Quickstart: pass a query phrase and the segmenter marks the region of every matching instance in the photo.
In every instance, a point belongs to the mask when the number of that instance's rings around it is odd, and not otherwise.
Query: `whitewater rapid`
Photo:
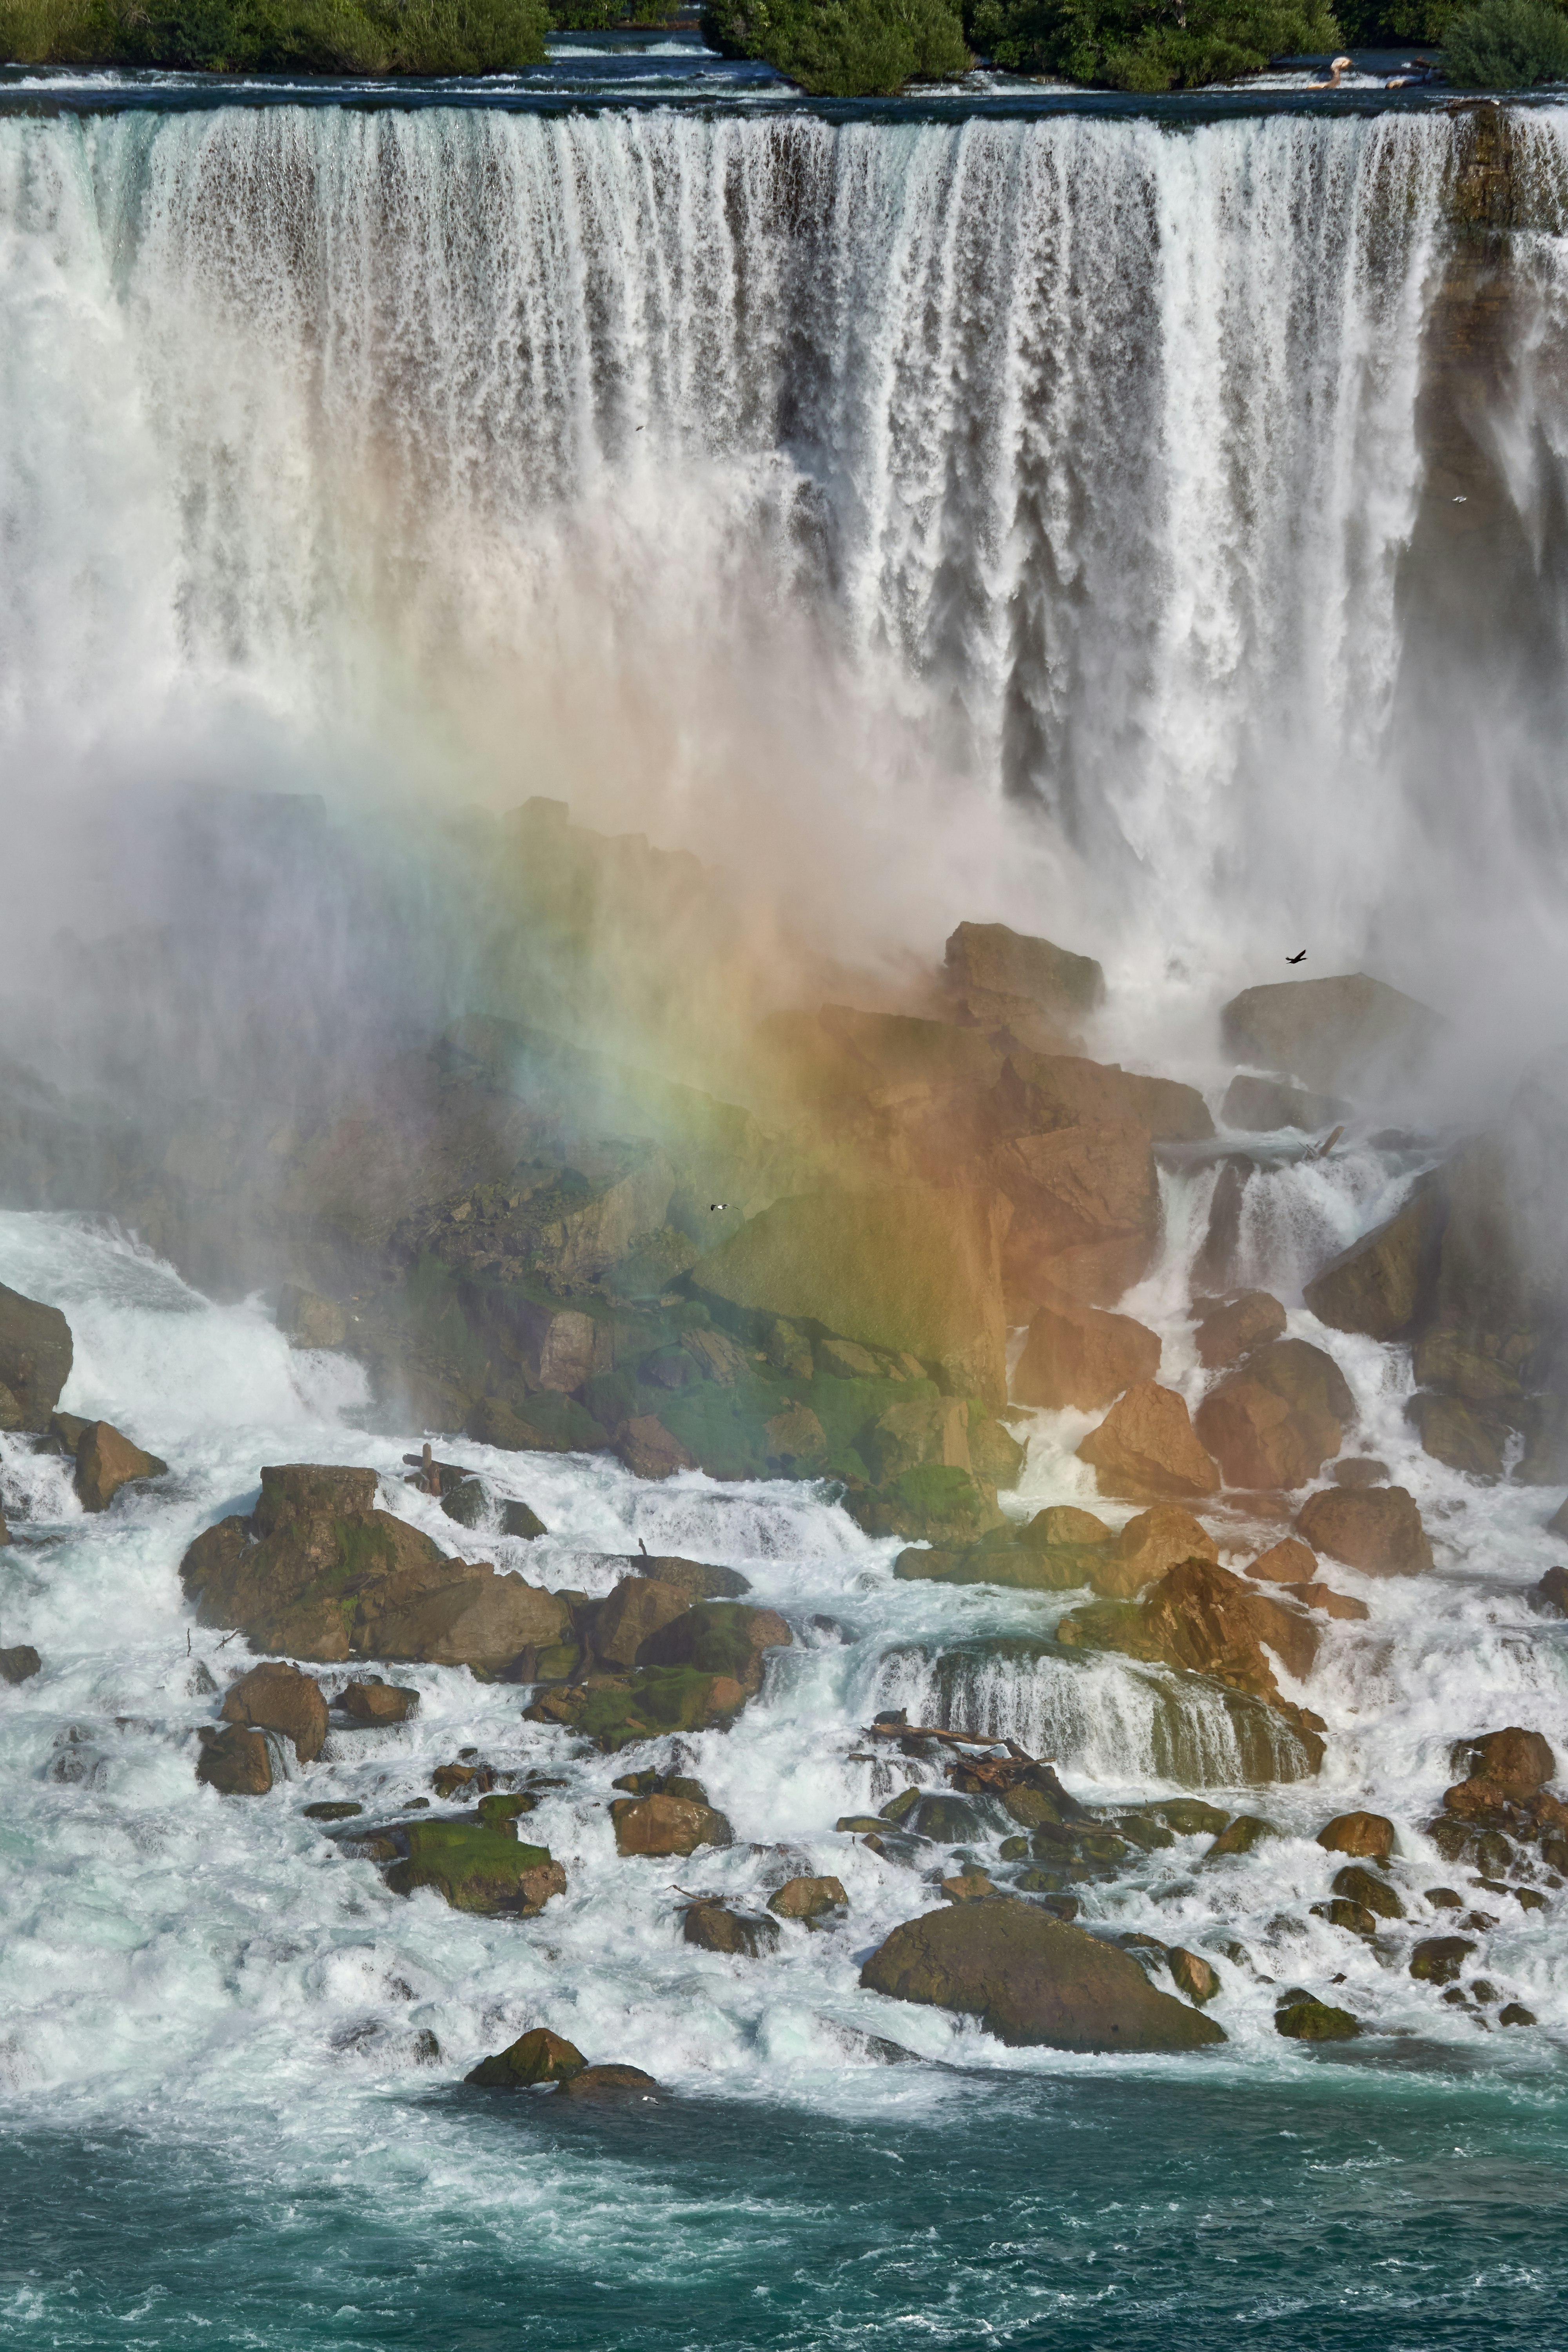
[[[1554,2072],[1568,2018],[1568,1979],[1552,1911],[1503,1919],[1483,1963],[1499,1993],[1535,2011],[1538,2029],[1487,2034],[1360,1942],[1310,1916],[1336,1865],[1311,1840],[1329,1814],[1363,1803],[1400,1822],[1396,1879],[1416,1920],[1420,1890],[1455,1878],[1417,1833],[1448,1780],[1455,1738],[1521,1720],[1568,1753],[1568,1629],[1531,1614],[1524,1592],[1554,1557],[1541,1489],[1477,1488],[1421,1454],[1403,1419],[1407,1351],[1323,1331],[1296,1302],[1290,1331],[1332,1348],[1358,1399],[1357,1444],[1381,1454],[1420,1500],[1438,1559],[1429,1577],[1380,1581],[1330,1565],[1329,1580],[1368,1603],[1368,1622],[1331,1624],[1304,1699],[1329,1725],[1321,1778],[1259,1789],[1228,1785],[1237,1756],[1218,1704],[1187,1702],[1189,1772],[1216,1801],[1267,1814],[1286,1833],[1239,1862],[1202,1867],[1194,1838],[1083,1894],[1085,1920],[1203,1949],[1220,1969],[1226,2046],[1200,2060],[1089,2060],[1001,2047],[971,2024],[860,1991],[859,1961],[896,1923],[931,1906],[935,1888],[833,1826],[933,1769],[853,1760],[877,1706],[951,1705],[952,1718],[1055,1755],[1067,1786],[1090,1804],[1179,1791],[1157,1769],[1157,1672],[987,1654],[942,1685],[933,1660],[1000,1635],[1038,1637],[1079,1598],[894,1582],[895,1543],[868,1539],[820,1489],[781,1484],[721,1486],[695,1473],[650,1486],[602,1459],[511,1455],[447,1444],[542,1516],[550,1533],[531,1546],[460,1530],[400,1481],[415,1432],[373,1434],[357,1366],[288,1349],[258,1304],[216,1307],[122,1236],[61,1217],[0,1215],[0,1280],[64,1308],[78,1347],[65,1408],[110,1417],[172,1463],[172,1481],[85,1517],[61,1464],[0,1439],[0,1496],[19,1540],[0,1553],[0,1638],[38,1647],[43,1673],[0,1696],[0,2102],[12,2121],[70,2118],[254,2147],[260,2165],[304,2162],[297,2135],[308,2113],[315,2168],[367,2134],[410,2196],[460,2159],[461,2109],[428,2102],[484,2054],[542,2022],[600,2058],[640,2063],[680,2093],[870,2115],[973,2104],[999,2076],[1202,2071],[1289,2082],[1316,2062],[1272,2028],[1279,1986],[1334,1983],[1384,2049],[1402,2035],[1523,2083]],[[521,1719],[527,1694],[447,1668],[398,1669],[422,1694],[411,1724],[331,1736],[322,1761],[256,1801],[222,1799],[195,1782],[196,1732],[247,1648],[194,1622],[177,1580],[181,1554],[199,1528],[253,1498],[262,1462],[306,1459],[375,1465],[385,1503],[444,1543],[553,1586],[605,1591],[636,1543],[739,1567],[796,1634],[733,1731],[666,1740],[628,1759],[578,1755],[568,1735]],[[461,1916],[428,1893],[403,1900],[301,1815],[304,1802],[349,1796],[384,1818],[468,1748],[500,1767],[555,1776],[529,1827],[567,1867],[569,1891],[531,1923]],[[680,1940],[680,1886],[759,1905],[784,1864],[844,1881],[848,1924],[822,1935],[787,1929],[777,1956],[756,1963],[695,1952]],[[735,1845],[668,1865],[616,1856],[606,1806],[615,1776],[648,1760],[697,1774],[734,1826]],[[1128,1304],[1163,1331],[1163,1380],[1198,1393],[1181,1271],[1201,1237],[1209,1172],[1167,1178],[1167,1258]],[[1356,1224],[1408,1181],[1399,1168],[1356,1150],[1295,1180],[1313,1213]],[[1071,1451],[1089,1415],[1029,1415],[1030,1455],[1016,1507],[1097,1498]],[[1212,1516],[1226,1559],[1237,1566],[1279,1532]],[[889,2039],[936,2065],[889,2064],[870,2036]]]
[[[1492,712],[1484,671],[1460,680],[1483,751],[1456,776],[1436,750],[1401,765],[1402,573],[1425,481],[1418,418],[1458,131],[1443,113],[1241,119],[1183,126],[1079,116],[922,124],[631,110],[571,113],[225,107],[0,122],[0,518],[13,558],[0,584],[0,720],[25,772],[128,771],[437,778],[447,801],[554,790],[595,819],[647,825],[737,864],[806,871],[826,919],[910,930],[979,911],[1115,948],[1144,984],[1171,987],[1301,932],[1324,969],[1382,925],[1420,967],[1437,892],[1449,927],[1491,925],[1552,888],[1524,818],[1552,827],[1563,796],[1554,739],[1520,748],[1521,699]],[[1567,443],[1553,373],[1567,316],[1568,111],[1546,106],[1511,119],[1541,227],[1516,243],[1541,296],[1502,405],[1478,425],[1524,516],[1543,512]]]

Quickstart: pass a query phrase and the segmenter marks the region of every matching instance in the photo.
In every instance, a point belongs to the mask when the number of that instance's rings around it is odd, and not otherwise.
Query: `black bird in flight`
[[[727,1209],[728,1203],[718,1202],[710,1203],[710,1214]]]
[[[1293,965],[1298,964],[1304,960],[1307,950],[1302,950],[1294,955],[1286,958],[1287,963]]]

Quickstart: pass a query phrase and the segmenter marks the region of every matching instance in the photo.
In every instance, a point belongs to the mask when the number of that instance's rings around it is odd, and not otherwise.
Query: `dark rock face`
[[[634,1573],[684,1593],[691,1601],[741,1598],[752,1589],[748,1580],[740,1571],[720,1565],[689,1560],[677,1556],[644,1556],[634,1563]]]
[[[16,1685],[37,1675],[41,1671],[41,1662],[38,1652],[29,1644],[20,1644],[0,1650],[0,1679],[9,1685]]]
[[[419,1692],[372,1677],[347,1683],[340,1694],[338,1703],[353,1722],[366,1726],[393,1724],[410,1719],[419,1709]]]
[[[661,2088],[655,2078],[639,2069],[626,2064],[591,2065],[561,2080],[554,2096],[590,2104],[631,2105],[658,2098]]]
[[[299,1762],[308,1764],[319,1758],[328,1732],[328,1708],[318,1683],[286,1662],[269,1662],[256,1667],[230,1686],[220,1713],[225,1723],[251,1726],[293,1738]]]
[[[225,1795],[266,1795],[273,1785],[270,1757],[262,1732],[247,1727],[233,1725],[220,1734],[205,1733],[196,1765],[196,1779]]]
[[[1316,1475],[1327,1455],[1338,1450],[1341,1437],[1338,1423],[1322,1423],[1294,1411],[1283,1398],[1247,1376],[1227,1381],[1201,1400],[1194,1423],[1197,1437],[1219,1465],[1227,1486],[1252,1490],[1287,1490],[1302,1486]]]
[[[68,1321],[62,1313],[0,1285],[0,1430],[46,1432],[71,1369],[74,1349]]]
[[[468,2084],[482,2088],[510,2090],[529,2088],[542,2083],[564,2081],[584,2071],[587,2062],[574,2044],[545,2029],[536,2028],[522,2035],[504,2051],[483,2059],[465,2078]]]
[[[1439,1937],[1422,1939],[1414,1948],[1409,1965],[1409,1974],[1415,1979],[1437,1985],[1447,1985],[1456,1982],[1467,1960],[1472,1957],[1477,1948],[1473,1942],[1459,1937]]]
[[[781,1932],[775,1918],[736,1912],[717,1900],[694,1902],[683,1915],[683,1940],[700,1949],[738,1957],[759,1958],[776,1948]]]
[[[461,1664],[490,1676],[503,1674],[531,1647],[558,1642],[567,1623],[565,1604],[555,1596],[488,1566],[447,1559],[425,1534],[375,1508],[376,1478],[374,1471],[290,1465],[262,1470],[262,1496],[251,1518],[229,1517],[197,1538],[182,1561],[182,1581],[204,1624],[238,1625],[256,1646],[331,1663],[359,1655]]]
[[[1208,1307],[1196,1325],[1195,1339],[1200,1360],[1207,1370],[1224,1370],[1240,1362],[1252,1349],[1283,1336],[1287,1321],[1284,1307],[1268,1293],[1250,1289]]]
[[[1400,992],[1363,974],[1276,982],[1246,990],[1221,1009],[1222,1035],[1232,1055],[1301,1080],[1310,1087],[1354,1093],[1409,1076],[1436,1045],[1445,1026],[1438,1014]]]
[[[1435,1280],[1444,1219],[1444,1205],[1436,1189],[1422,1188],[1391,1220],[1351,1245],[1305,1286],[1305,1302],[1321,1321],[1331,1328],[1388,1341],[1406,1334],[1415,1320]]]
[[[1220,1113],[1226,1126],[1247,1132],[1258,1133],[1290,1129],[1310,1132],[1324,1129],[1348,1116],[1352,1107],[1348,1101],[1331,1095],[1311,1093],[1279,1080],[1238,1074],[1230,1081]]]
[[[686,1592],[651,1578],[634,1576],[623,1580],[593,1615],[593,1647],[597,1657],[606,1667],[628,1669],[636,1665],[644,1643],[691,1607],[691,1600]]]
[[[1418,1574],[1433,1566],[1431,1546],[1414,1499],[1402,1486],[1328,1489],[1310,1496],[1295,1522],[1302,1538],[1318,1550],[1372,1575]]]
[[[1456,1397],[1422,1391],[1407,1401],[1406,1416],[1418,1432],[1425,1453],[1479,1482],[1494,1482],[1504,1474],[1504,1452],[1510,1432],[1508,1424]]]
[[[987,2031],[1005,2042],[1081,2051],[1167,2051],[1190,2049],[1226,2039],[1219,2026],[1195,2010],[1151,1986],[1142,1968],[1131,1957],[1026,1903],[1000,1899],[954,1905],[896,1928],[861,1970],[861,1986],[893,1997],[977,2017]]]

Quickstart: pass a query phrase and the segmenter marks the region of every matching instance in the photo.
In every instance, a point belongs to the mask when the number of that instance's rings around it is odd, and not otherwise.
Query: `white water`
[[[826,926],[935,942],[958,914],[994,913],[1115,950],[1129,974],[1179,986],[1310,937],[1315,970],[1360,955],[1373,929],[1452,1001],[1458,926],[1555,892],[1497,796],[1477,829],[1475,776],[1397,772],[1388,727],[1402,650],[1396,578],[1421,488],[1415,414],[1454,131],[1442,115],[1233,121],[1182,131],[1079,118],[951,126],[606,113],[594,116],[234,109],[0,125],[0,706],[23,773],[134,764],[275,774],[289,764],[432,778],[452,800],[545,790],[745,866],[805,873]],[[1534,423],[1552,396],[1543,361],[1511,419],[1521,500],[1563,442]],[[1564,120],[1546,110],[1526,124],[1549,178]],[[1562,783],[1550,752],[1525,797],[1555,811]]]
[[[24,1539],[0,1554],[0,1636],[39,1647],[44,1672],[0,1696],[0,1811],[7,1859],[0,1882],[0,2082],[11,2115],[185,2117],[180,2129],[292,2133],[300,2099],[334,2146],[382,2088],[452,2078],[536,2021],[683,2089],[846,2106],[974,2096],[976,2078],[880,2067],[856,2037],[869,2032],[986,2073],[1115,2064],[1002,2049],[972,2027],[858,1991],[859,1960],[895,1923],[931,1906],[921,1877],[833,1829],[839,1813],[876,1808],[910,1776],[900,1759],[851,1763],[874,1706],[937,1699],[932,1654],[1003,1633],[1038,1637],[1075,1599],[895,1583],[892,1544],[871,1542],[806,1487],[720,1487],[697,1475],[641,1486],[611,1464],[461,1451],[538,1508],[552,1532],[536,1545],[464,1543],[546,1583],[605,1588],[615,1570],[584,1558],[647,1545],[737,1564],[798,1633],[737,1727],[606,1759],[520,1716],[526,1695],[447,1669],[407,1669],[423,1699],[413,1724],[331,1737],[323,1760],[258,1801],[221,1800],[195,1782],[195,1732],[219,1704],[191,1688],[197,1661],[222,1680],[247,1661],[244,1645],[192,1625],[176,1570],[193,1533],[252,1495],[264,1460],[373,1462],[388,1505],[453,1546],[459,1530],[398,1482],[403,1442],[367,1438],[352,1425],[359,1374],[338,1359],[293,1355],[253,1307],[214,1307],[129,1244],[57,1218],[0,1215],[0,1279],[65,1307],[79,1341],[67,1408],[108,1414],[173,1463],[174,1482],[84,1518],[58,1465],[0,1440],[0,1490]],[[1404,1351],[1324,1332],[1298,1307],[1290,1329],[1334,1349],[1359,1401],[1355,1443],[1382,1453],[1421,1501],[1439,1557],[1432,1577],[1376,1581],[1331,1567],[1331,1581],[1368,1601],[1369,1622],[1331,1625],[1303,1699],[1328,1719],[1330,1754],[1321,1780],[1227,1792],[1239,1809],[1265,1811],[1288,1834],[1242,1862],[1202,1868],[1197,1838],[1085,1895],[1085,1916],[1208,1949],[1222,1972],[1223,2066],[1289,2073],[1308,2063],[1272,2031],[1276,1985],[1331,1982],[1371,2027],[1475,2050],[1479,2029],[1405,1976],[1402,1948],[1452,1925],[1420,1892],[1457,1879],[1418,1834],[1447,1780],[1452,1739],[1510,1720],[1539,1727],[1568,1755],[1568,1631],[1530,1614],[1522,1596],[1557,1549],[1542,1529],[1555,1494],[1475,1487],[1418,1453],[1403,1422]],[[374,1818],[427,1790],[430,1768],[470,1746],[499,1765],[563,1773],[528,1826],[567,1865],[571,1889],[532,1924],[459,1917],[431,1895],[393,1897],[373,1864],[341,1856],[299,1808],[326,1795],[359,1798]],[[957,1684],[952,1717],[1052,1746],[1069,1787],[1093,1803],[1163,1791],[1152,1744],[1152,1693],[1170,1679],[1102,1662],[1034,1663],[985,1663]],[[1410,1924],[1376,1953],[1309,1916],[1336,1867],[1311,1840],[1329,1813],[1361,1802],[1394,1816]],[[699,1773],[735,1826],[735,1846],[669,1866],[616,1858],[605,1805],[616,1772],[653,1759]],[[721,1891],[752,1906],[795,1870],[836,1873],[850,1893],[848,1925],[820,1936],[788,1927],[775,1958],[733,1962],[682,1945],[678,1886]],[[1568,2019],[1558,1907],[1532,1915],[1505,1916],[1472,1966],[1540,2017],[1540,2029],[1489,2036],[1488,2063],[1527,2076],[1552,2062]],[[1094,1501],[1090,1478],[1069,1455],[1085,1417],[1036,1415],[1027,1496]],[[1218,1708],[1187,1704],[1221,1801],[1230,1748]],[[376,2105],[385,2162],[421,2168],[439,2158]],[[1196,1396],[1186,1325],[1166,1311],[1166,1377]],[[1135,1304],[1174,1294],[1194,1223],[1173,1217],[1172,1258]],[[1233,1566],[1279,1532],[1213,1517]],[[1234,1935],[1252,1962],[1223,1956]]]

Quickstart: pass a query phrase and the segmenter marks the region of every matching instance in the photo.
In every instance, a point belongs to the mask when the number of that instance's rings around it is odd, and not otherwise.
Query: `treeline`
[[[542,61],[552,19],[542,0],[0,0],[0,55],[16,63],[245,72],[350,74],[472,75],[518,70]]]

